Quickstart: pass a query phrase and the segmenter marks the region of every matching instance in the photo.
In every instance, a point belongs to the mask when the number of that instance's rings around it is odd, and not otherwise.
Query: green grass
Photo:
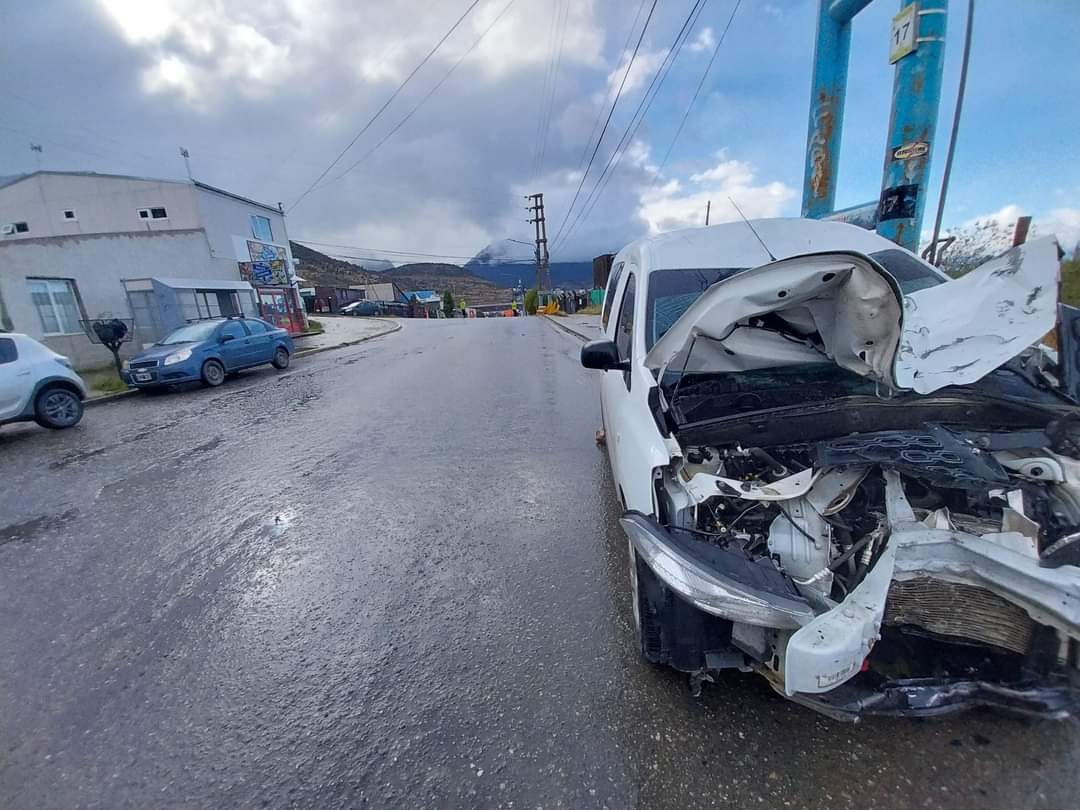
[[[128,386],[119,378],[114,368],[110,366],[107,368],[80,373],[93,395],[117,393],[127,390]]]
[[[597,305],[590,305],[577,310],[576,314],[587,315],[601,315],[601,306]]]
[[[309,318],[308,321],[308,331],[312,333],[320,333],[324,332],[324,327],[323,323],[317,320]]]

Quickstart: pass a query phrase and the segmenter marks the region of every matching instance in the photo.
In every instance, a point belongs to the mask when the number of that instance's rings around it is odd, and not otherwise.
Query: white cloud
[[[1051,210],[1045,218],[1036,218],[1033,223],[1033,229],[1039,234],[1052,234],[1056,236],[1063,249],[1071,254],[1076,246],[1080,243],[1080,208],[1056,208]]]
[[[628,94],[642,86],[651,78],[668,54],[667,48],[655,51],[639,51],[626,77],[626,81],[622,91],[624,95]],[[608,102],[610,103],[618,92],[628,65],[633,52],[627,51],[622,54],[620,62],[616,68],[608,74],[607,80],[608,92]]]
[[[645,189],[640,196],[639,216],[647,225],[650,233],[659,233],[679,228],[703,225],[707,205],[711,202],[710,223],[738,220],[740,216],[732,204],[732,198],[748,218],[774,217],[786,213],[786,207],[796,196],[795,189],[781,182],[759,182],[753,165],[743,161],[727,158],[725,152],[720,152],[718,163],[703,171],[691,175],[685,186],[677,180],[669,180],[666,184]]]
[[[693,52],[711,51],[716,46],[716,39],[712,27],[704,27],[689,46],[689,50]]]
[[[401,82],[457,18],[461,10],[432,8],[418,15],[411,0],[386,0],[358,3],[347,0],[163,0],[97,0],[105,15],[131,46],[147,58],[142,87],[150,94],[176,93],[191,106],[206,109],[224,104],[232,94],[261,99],[288,82],[303,83],[345,70],[361,83]],[[508,0],[487,0],[465,19],[436,54],[426,75],[418,76],[416,83],[430,85],[443,70],[469,52],[467,61],[492,80],[514,70],[548,63],[552,42],[535,33],[546,28],[551,12],[544,4],[515,4],[496,23]],[[600,65],[605,32],[595,19],[595,0],[573,2],[561,33],[563,65]]]

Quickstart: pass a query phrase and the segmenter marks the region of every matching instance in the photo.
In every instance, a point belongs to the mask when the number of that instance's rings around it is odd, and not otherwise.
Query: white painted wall
[[[183,230],[202,227],[193,186],[185,182],[133,179],[105,175],[40,173],[0,189],[0,224],[26,222],[30,232],[22,234],[0,235],[0,244],[44,237],[89,234]],[[138,218],[138,209],[164,206],[168,219],[146,220]],[[76,211],[77,220],[65,220],[62,213],[66,208]]]
[[[72,359],[76,367],[87,368],[109,363],[111,356],[103,347],[92,345],[84,334],[44,337],[39,317],[31,301],[27,279],[33,277],[74,279],[87,318],[107,313],[120,317],[131,317],[122,280],[153,277],[205,278],[209,280],[240,279],[235,261],[228,262],[231,272],[225,272],[222,263],[210,257],[205,233],[201,229],[155,233],[112,234],[54,239],[33,239],[12,243],[0,243],[0,295],[3,299],[14,331],[26,333]]]
[[[212,254],[217,258],[227,257],[234,261],[250,261],[245,244],[241,249],[240,243],[250,239],[255,240],[250,217],[254,215],[267,217],[270,221],[273,237],[270,241],[274,244],[285,247],[290,265],[293,259],[286,229],[284,216],[276,210],[249,203],[199,187],[193,187],[203,226],[206,231]]]

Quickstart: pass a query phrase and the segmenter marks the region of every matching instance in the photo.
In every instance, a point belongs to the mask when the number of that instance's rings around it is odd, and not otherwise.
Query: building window
[[[162,219],[167,219],[168,216],[165,207],[154,207],[152,208],[148,208],[138,209],[138,214],[139,218],[144,220],[153,219],[157,220]]]
[[[83,330],[79,327],[82,316],[75,281],[67,279],[28,279],[28,283],[32,302],[38,313],[44,335],[80,334]]]
[[[75,209],[66,209],[62,211],[63,219],[67,221],[77,221],[77,215]]]
[[[268,217],[256,215],[251,215],[250,218],[253,237],[261,241],[273,242],[273,235],[270,221]]]
[[[14,231],[17,233],[25,233],[29,232],[28,223],[24,222],[15,222],[14,225]]]

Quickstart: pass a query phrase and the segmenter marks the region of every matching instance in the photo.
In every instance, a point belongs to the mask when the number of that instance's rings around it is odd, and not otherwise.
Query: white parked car
[[[72,427],[81,420],[83,413],[83,402],[87,394],[85,385],[66,358],[26,335],[13,333],[0,333],[0,424],[19,421],[34,421],[46,428],[57,429]]]
[[[1062,361],[1039,341],[1057,323],[1058,248],[1051,238],[1030,242],[955,280],[874,233],[841,223],[775,218],[670,233],[629,244],[615,256],[601,315],[605,337],[582,347],[582,365],[602,370],[601,401],[607,448],[630,545],[630,582],[641,650],[646,659],[688,672],[695,690],[721,669],[759,672],[780,694],[842,720],[866,714],[934,715],[985,704],[1034,716],[1063,717],[1074,710],[1080,688],[1080,424],[1075,321],[1059,331]]]

